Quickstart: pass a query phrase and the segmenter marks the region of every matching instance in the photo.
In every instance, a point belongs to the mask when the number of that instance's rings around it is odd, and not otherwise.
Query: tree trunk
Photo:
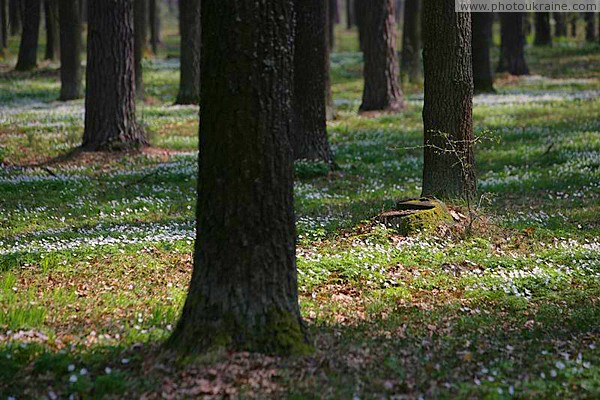
[[[197,234],[194,259],[195,263],[188,294],[179,322],[168,344],[185,354],[202,352],[215,347],[282,354],[304,353],[310,349],[299,310],[295,258],[295,229],[293,203],[293,157],[289,141],[293,82],[293,3],[289,0],[276,0],[249,2],[241,0],[204,0],[202,4],[202,106],[200,110],[200,144],[197,219]]]
[[[143,77],[143,68],[142,63],[147,45],[148,0],[134,0],[134,49],[135,71],[135,86],[136,98],[140,99],[144,99],[145,93]]]
[[[369,5],[368,0],[353,0],[354,6],[354,10],[355,22],[357,26],[358,30],[358,34],[359,44],[360,51],[364,52],[364,34],[365,28],[363,23],[364,19],[365,10],[367,9]]]
[[[577,22],[579,18],[579,14],[577,13],[573,13],[575,14],[571,15],[570,23],[571,27],[571,36],[573,37],[577,37]]]
[[[158,51],[158,47],[161,41],[160,36],[160,0],[149,0],[149,15],[150,37],[150,41],[152,49],[153,54],[157,55]]]
[[[45,60],[57,60],[60,54],[59,35],[60,37],[58,18],[58,0],[44,0],[45,19],[46,41]]]
[[[424,0],[423,12],[424,64],[424,105],[423,112],[424,134],[424,162],[422,195],[443,198],[471,198],[475,191],[473,143],[472,104],[473,89],[471,43],[471,14],[454,12],[454,2]]]
[[[399,84],[399,69],[396,48],[396,38],[397,34],[393,8],[394,0],[373,0],[366,9],[363,22],[364,28],[364,73],[364,86],[362,103],[359,109],[361,112],[368,111],[400,111],[403,107],[403,96]]]
[[[21,33],[22,25],[22,4],[20,0],[9,0],[9,17],[10,35],[15,36]]]
[[[346,19],[347,29],[350,30],[354,25],[354,9],[353,0],[346,0],[345,4],[346,6]]]
[[[294,61],[294,71],[311,71],[311,73],[298,73],[294,75],[293,115],[291,133],[291,143],[295,159],[320,160],[332,165],[333,161],[329,144],[327,139],[326,120],[326,86],[328,69],[326,65],[328,61],[327,34],[326,30],[327,4],[323,1],[295,0],[296,27]]]
[[[60,73],[61,79],[61,88],[59,100],[66,101],[81,98],[83,94],[82,87],[81,51],[82,45],[82,27],[80,19],[79,0],[59,0],[60,40],[61,49],[60,53],[61,61]]]
[[[556,12],[552,14],[555,22],[555,36],[558,37],[566,37],[567,35],[566,13]]]
[[[535,32],[534,45],[539,46],[548,46],[552,45],[552,40],[550,22],[550,13],[546,12],[536,12],[535,15]]]
[[[492,37],[493,13],[472,13],[472,43],[473,73],[474,91],[477,93],[487,93],[494,92],[493,83],[493,77],[490,56],[490,48]]]
[[[7,0],[0,0],[0,49],[4,49],[8,47],[8,5]]]
[[[135,114],[134,40],[133,0],[115,0],[110,2],[106,1],[89,1],[88,36],[85,111],[85,127],[82,148],[91,151],[110,149],[115,150],[133,148],[148,144],[143,129],[137,124]]]
[[[175,104],[198,104],[200,91],[200,66],[201,52],[200,50],[201,38],[200,34],[201,30],[200,24],[201,12],[201,0],[179,0],[179,19],[181,36],[180,45],[180,78],[179,91]]]
[[[79,0],[80,2],[81,21],[84,25],[85,24],[88,22],[88,1],[86,0]]]
[[[499,63],[497,70],[499,72],[508,72],[513,75],[528,75],[529,72],[524,53],[525,41],[525,37],[523,29],[523,13],[500,13],[501,23],[501,47]]]
[[[333,49],[335,44],[335,28],[338,3],[337,0],[324,0],[329,2],[328,13],[329,17],[327,22],[328,32],[328,37],[329,45],[330,49]]]
[[[592,43],[596,41],[596,22],[595,13],[585,13],[586,29],[586,41]]]
[[[37,55],[39,31],[41,8],[41,0],[21,0],[24,2],[23,29],[19,50],[18,59],[15,69],[18,71],[25,71],[34,69],[37,65]]]
[[[333,22],[330,11],[331,7],[331,2],[326,0],[326,14],[328,17],[326,20],[327,44],[326,61],[325,87],[326,105],[326,120],[334,120],[336,116],[334,103],[331,84],[330,71],[330,55],[332,48],[331,40],[333,33]]]
[[[422,47],[421,32],[421,24],[422,0],[406,0],[404,7],[404,16],[402,42],[401,67],[400,68],[402,80],[410,82],[419,82],[422,78],[422,70],[421,51]]]

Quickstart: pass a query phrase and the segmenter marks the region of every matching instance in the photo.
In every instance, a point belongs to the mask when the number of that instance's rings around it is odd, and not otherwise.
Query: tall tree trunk
[[[524,50],[525,44],[525,37],[523,29],[523,13],[500,13],[501,25],[501,44],[499,64],[497,70],[499,72],[508,72],[513,75],[529,75],[529,70],[525,58]]]
[[[149,15],[150,37],[150,41],[152,49],[153,54],[157,54],[159,45],[161,41],[160,36],[160,0],[149,0]]]
[[[22,27],[22,5],[21,0],[9,0],[9,17],[10,35],[15,36],[21,33]]]
[[[327,44],[326,61],[325,87],[326,109],[326,120],[334,120],[336,116],[335,108],[331,84],[330,69],[330,54],[332,49],[332,45],[331,40],[333,33],[333,21],[331,18],[331,2],[326,0],[325,0],[326,6],[326,16],[329,16],[326,19]]]
[[[365,10],[362,23],[364,27],[364,69],[363,73],[364,79],[364,87],[360,111],[400,111],[403,107],[403,95],[399,85],[399,69],[396,48],[396,38],[397,34],[393,8],[394,0],[373,0]]]
[[[473,140],[472,105],[473,89],[471,43],[471,13],[458,13],[454,11],[454,2],[425,0],[423,12],[424,64],[424,75],[425,79],[423,116],[424,130],[424,144],[423,195],[441,198],[471,198],[475,191]]]
[[[346,12],[346,19],[347,29],[350,30],[354,25],[354,9],[353,0],[346,0],[345,4]]]
[[[46,47],[44,60],[56,60],[59,58],[60,52],[59,38],[60,36],[58,16],[58,0],[44,0],[45,19],[46,39]]]
[[[539,46],[547,46],[552,45],[552,40],[550,22],[550,13],[546,12],[536,12],[535,15],[535,32],[534,45]]]
[[[329,45],[330,49],[333,49],[335,44],[335,32],[336,16],[338,12],[338,0],[324,0],[329,2],[328,13],[329,17],[327,22],[328,32],[328,37]]]
[[[134,0],[134,48],[135,70],[135,87],[136,97],[139,99],[144,99],[145,94],[142,63],[147,45],[148,0]]]
[[[19,50],[18,59],[15,69],[18,71],[25,71],[34,69],[37,65],[37,58],[38,42],[41,8],[41,0],[21,0],[24,2],[23,29]]]
[[[85,24],[88,22],[88,0],[79,0],[80,2],[81,21],[84,25]]]
[[[110,2],[106,1],[90,1],[88,19],[87,62],[85,110],[85,127],[82,148],[91,151],[108,149],[115,150],[139,147],[148,144],[143,130],[136,122],[135,109],[134,44],[133,0],[115,0]]]
[[[596,20],[595,13],[585,13],[586,29],[586,41],[592,43],[596,41],[596,34],[597,36],[596,27]]]
[[[0,55],[3,55],[3,51],[8,45],[8,15],[7,0],[0,0]]]
[[[293,113],[291,133],[291,143],[295,159],[320,160],[332,165],[333,161],[329,144],[327,139],[326,120],[326,86],[328,69],[326,65],[328,61],[327,34],[326,29],[327,5],[324,1],[316,0],[311,1],[303,0],[295,0],[296,22],[296,31],[294,47],[294,71],[311,71],[311,73],[295,73],[294,78]]]
[[[81,51],[82,45],[82,27],[80,17],[79,0],[59,0],[60,42],[61,49],[60,54],[61,68],[60,66],[61,88],[59,100],[64,101],[81,98],[83,94],[82,87]]]
[[[558,12],[553,13],[553,15],[555,23],[555,36],[558,37],[566,37],[567,35],[566,13]]]
[[[289,141],[293,79],[293,3],[289,0],[274,0],[249,2],[242,0],[204,0],[202,4],[202,106],[200,110],[200,144],[197,219],[197,233],[193,271],[188,294],[179,323],[169,341],[170,346],[185,353],[202,351],[215,347],[283,354],[303,353],[310,349],[299,311],[295,257],[295,229],[293,203],[293,157]]]
[[[369,0],[353,0],[354,8],[355,23],[356,23],[358,30],[359,47],[362,52],[364,52],[364,35],[365,27],[363,22],[364,20],[364,15],[366,10],[369,6]]]
[[[404,7],[404,16],[402,42],[401,65],[400,69],[402,80],[406,80],[410,82],[419,82],[422,78],[422,70],[421,51],[422,47],[421,32],[421,24],[422,0],[406,0]]]
[[[577,13],[573,13],[571,16],[570,20],[571,30],[571,36],[573,37],[577,37],[577,22],[579,18],[579,14]]]
[[[175,104],[198,104],[200,95],[200,65],[201,53],[200,49],[201,41],[201,29],[200,25],[201,13],[201,0],[179,0],[179,19],[181,36],[180,45],[180,76],[179,91]]]
[[[472,13],[472,44],[473,72],[474,92],[479,93],[494,92],[493,81],[493,76],[490,58],[490,47],[492,39],[492,35],[493,13]]]

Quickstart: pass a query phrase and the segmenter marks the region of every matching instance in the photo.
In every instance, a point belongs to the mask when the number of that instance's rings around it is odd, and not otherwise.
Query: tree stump
[[[400,234],[406,236],[420,232],[430,232],[434,230],[443,223],[452,222],[452,218],[445,204],[439,201],[426,198],[412,199],[402,201],[397,203],[395,209],[383,212],[378,218],[383,224],[390,228],[396,229]]]

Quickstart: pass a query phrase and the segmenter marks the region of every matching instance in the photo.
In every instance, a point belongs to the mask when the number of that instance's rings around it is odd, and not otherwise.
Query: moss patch
[[[436,229],[440,224],[453,221],[445,204],[439,201],[425,198],[408,200],[397,203],[395,209],[380,214],[379,219],[387,226],[396,229],[401,235],[410,235],[419,232],[430,232]]]

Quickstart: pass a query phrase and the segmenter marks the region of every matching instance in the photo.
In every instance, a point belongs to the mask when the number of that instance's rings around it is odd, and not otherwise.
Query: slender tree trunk
[[[423,116],[424,128],[424,147],[423,196],[432,196],[443,198],[472,197],[475,191],[475,184],[473,144],[472,102],[473,90],[471,43],[471,14],[454,12],[454,2],[424,0],[423,12],[424,64],[424,75],[425,79]]]
[[[311,71],[311,73],[296,73],[294,77],[293,116],[291,134],[291,143],[295,159],[320,160],[332,165],[333,161],[329,144],[327,139],[326,120],[326,89],[328,69],[326,65],[328,61],[327,34],[326,30],[327,4],[323,1],[295,0],[296,22],[296,31],[294,47],[294,71]]]
[[[80,19],[79,0],[59,0],[60,42],[61,47],[60,56],[61,66],[60,70],[61,82],[61,88],[59,100],[66,101],[81,98],[83,94],[82,85],[81,51],[82,45],[82,27]]]
[[[44,0],[45,19],[46,41],[45,60],[58,60],[60,53],[59,37],[60,35],[59,31],[58,10],[58,0]]]
[[[567,13],[556,12],[552,14],[555,22],[555,36],[558,37],[566,37],[567,35],[567,28],[566,19]]]
[[[135,70],[135,85],[136,97],[139,99],[144,99],[145,94],[142,63],[147,45],[148,0],[134,0],[134,48]]]
[[[366,9],[363,22],[364,26],[364,89],[360,111],[400,111],[403,107],[403,95],[399,85],[399,69],[396,48],[396,38],[397,34],[393,9],[393,0],[373,0]]]
[[[148,144],[143,130],[136,122],[135,109],[134,40],[133,0],[115,0],[110,2],[106,1],[89,1],[88,27],[85,114],[85,127],[82,148],[91,151],[110,149],[115,150],[139,147]]]
[[[513,75],[529,75],[529,70],[525,58],[524,50],[525,44],[525,38],[523,30],[523,13],[500,13],[501,23],[501,47],[499,64],[497,70],[499,72],[508,72]]]
[[[180,30],[181,34],[180,49],[180,76],[179,91],[175,104],[198,104],[200,95],[200,65],[201,53],[200,49],[201,39],[201,30],[200,26],[201,14],[201,0],[179,0],[179,6],[180,10],[179,15]]]
[[[353,0],[346,0],[345,4],[346,12],[346,19],[347,29],[350,30],[354,25],[354,9]]]
[[[535,32],[534,45],[539,46],[548,46],[552,45],[552,40],[550,22],[550,13],[546,12],[539,12],[535,14]]]
[[[0,45],[0,49],[4,49],[8,47],[8,5],[7,0],[0,0],[0,38],[1,36]]]
[[[335,44],[335,32],[336,16],[338,12],[338,0],[324,0],[329,2],[328,13],[329,17],[327,22],[328,32],[328,37],[329,45],[330,49],[333,49]]]
[[[573,15],[572,14],[570,19],[571,31],[571,36],[573,37],[577,37],[577,22],[579,18],[579,14],[575,13]]]
[[[400,68],[402,80],[406,80],[410,82],[419,82],[422,78],[422,70],[421,51],[422,47],[421,32],[421,24],[422,0],[406,0],[404,7],[404,16],[402,42],[401,67]]]
[[[88,21],[88,0],[79,0],[80,2],[81,20],[83,24],[86,24]]]
[[[289,0],[276,0],[249,2],[241,0],[204,0],[202,4],[202,106],[200,110],[200,145],[195,263],[188,294],[180,320],[169,342],[170,346],[184,353],[198,353],[214,347],[282,354],[304,353],[310,349],[299,311],[295,257],[295,229],[293,203],[293,156],[289,141],[293,82],[293,3]]]
[[[19,50],[18,59],[15,69],[18,71],[25,71],[34,69],[37,65],[37,56],[38,42],[41,8],[41,0],[21,0],[24,2],[23,29]]]
[[[595,13],[585,13],[586,29],[586,41],[592,43],[596,41],[596,20]]]
[[[161,41],[160,36],[160,0],[149,0],[149,15],[150,37],[150,41],[152,49],[153,54],[157,55],[158,51],[158,47]]]
[[[358,29],[359,47],[362,52],[364,52],[364,35],[365,27],[363,22],[365,18],[364,17],[366,10],[369,6],[369,0],[353,0],[354,6],[354,10],[355,22]]]
[[[493,81],[493,76],[490,58],[490,48],[492,37],[493,13],[472,13],[472,45],[473,73],[474,91],[477,93],[486,93],[494,92]]]
[[[22,5],[21,0],[9,0],[9,15],[10,35],[15,36],[21,33],[22,27],[22,19],[21,21],[22,13]]]
[[[331,84],[330,71],[330,55],[332,48],[331,40],[333,33],[333,21],[331,18],[331,11],[330,13],[331,1],[325,0],[326,6],[326,15],[328,16],[326,24],[327,40],[328,44],[327,48],[326,57],[325,92],[326,100],[326,120],[334,120],[336,116]]]

